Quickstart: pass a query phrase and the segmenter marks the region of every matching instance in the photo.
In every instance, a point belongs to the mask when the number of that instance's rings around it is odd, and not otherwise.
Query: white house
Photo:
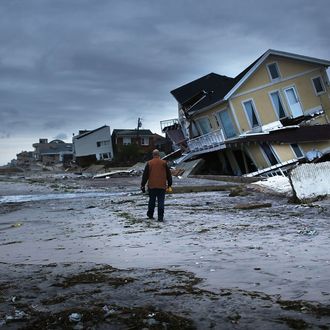
[[[113,149],[110,131],[110,127],[106,125],[93,130],[80,130],[78,135],[74,136],[72,140],[73,142],[74,157],[79,164],[86,163],[91,163],[96,160],[113,160]]]

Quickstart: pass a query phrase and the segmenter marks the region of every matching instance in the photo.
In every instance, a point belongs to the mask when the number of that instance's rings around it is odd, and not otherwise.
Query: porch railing
[[[198,137],[188,140],[187,141],[188,146],[190,150],[190,152],[207,151],[211,151],[212,149],[216,150],[221,149],[221,146],[224,146],[225,137],[221,129],[220,130],[214,131]]]
[[[175,119],[172,119],[161,121],[160,122],[161,129],[163,132],[164,128],[171,126],[175,124],[179,124],[179,121],[176,117]]]

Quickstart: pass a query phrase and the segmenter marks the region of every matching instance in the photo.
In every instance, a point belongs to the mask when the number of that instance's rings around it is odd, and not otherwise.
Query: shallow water
[[[23,195],[18,195],[0,196],[0,204],[9,203],[34,202],[39,201],[56,200],[60,200],[88,198],[100,197],[121,196],[129,194],[129,192],[80,192],[76,193],[47,193],[43,194]]]

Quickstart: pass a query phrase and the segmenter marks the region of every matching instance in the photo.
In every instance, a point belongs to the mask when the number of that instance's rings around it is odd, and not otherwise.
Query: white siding
[[[106,126],[98,129],[80,137],[78,136],[73,137],[74,151],[75,157],[80,157],[84,156],[95,155],[98,160],[103,158],[101,154],[110,154],[110,158],[113,159],[113,150],[111,137],[110,132],[110,126]],[[109,141],[109,143],[104,143],[105,141]],[[98,142],[104,142],[99,144],[98,147]]]

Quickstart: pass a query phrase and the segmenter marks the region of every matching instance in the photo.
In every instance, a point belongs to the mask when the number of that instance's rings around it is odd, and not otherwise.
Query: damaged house
[[[74,135],[72,139],[73,143],[74,155],[75,161],[81,166],[87,166],[93,164],[97,161],[103,160],[108,161],[113,160],[113,149],[110,131],[110,127],[107,125],[102,126],[93,130],[80,130],[78,135]]]
[[[330,154],[330,96],[329,79],[325,70],[330,66],[330,61],[270,49],[234,78],[211,73],[171,91],[178,103],[178,118],[161,122],[161,128],[173,142],[177,150],[180,149],[182,156],[177,162],[198,158],[204,158],[204,172],[228,175],[244,175],[248,176],[271,175],[279,171],[284,171],[301,161],[308,161]]]

